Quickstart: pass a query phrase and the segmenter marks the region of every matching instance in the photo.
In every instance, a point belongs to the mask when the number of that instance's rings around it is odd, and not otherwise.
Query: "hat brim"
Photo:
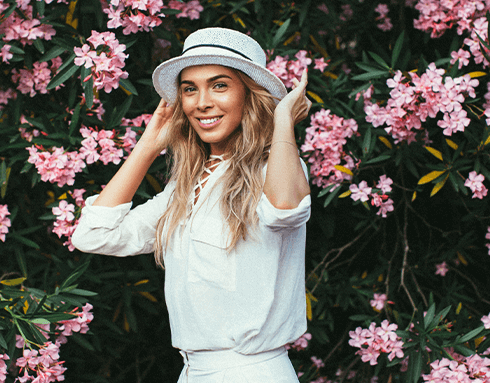
[[[233,57],[227,52],[226,54],[212,53],[208,47],[205,55],[194,54],[186,56],[181,56],[167,60],[158,66],[153,73],[152,79],[156,91],[164,100],[170,104],[174,103],[176,99],[178,90],[178,77],[181,71],[187,67],[203,65],[220,65],[240,70],[251,78],[258,84],[262,86],[269,91],[274,98],[280,100],[288,93],[283,83],[277,76],[267,69],[249,60],[238,57]]]

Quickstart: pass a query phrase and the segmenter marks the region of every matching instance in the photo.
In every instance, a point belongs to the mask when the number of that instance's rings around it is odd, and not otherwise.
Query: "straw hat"
[[[287,93],[286,88],[280,79],[266,68],[266,57],[264,51],[254,39],[238,31],[222,28],[205,28],[192,33],[186,38],[181,56],[167,60],[158,66],[153,73],[153,84],[158,94],[168,103],[173,104],[177,96],[178,88],[178,76],[184,68],[197,65],[207,65],[212,64],[225,66],[237,69],[245,73],[257,83],[267,89],[275,98],[282,99]]]

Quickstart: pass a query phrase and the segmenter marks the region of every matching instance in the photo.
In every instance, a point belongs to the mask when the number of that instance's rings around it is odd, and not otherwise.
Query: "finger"
[[[292,79],[293,85],[292,89],[294,89],[298,86],[300,85],[300,81],[296,78],[294,78]]]
[[[301,82],[307,83],[308,81],[308,77],[307,72],[308,74],[308,70],[306,67],[303,71],[301,78]]]

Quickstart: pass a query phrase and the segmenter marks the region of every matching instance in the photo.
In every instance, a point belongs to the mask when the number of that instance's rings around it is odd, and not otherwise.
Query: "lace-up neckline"
[[[195,206],[202,191],[209,178],[219,165],[223,163],[224,160],[223,155],[210,155],[209,159],[205,162],[204,167],[203,173],[197,183],[194,187],[194,191],[192,201],[192,206]],[[214,163],[212,162],[217,161]]]

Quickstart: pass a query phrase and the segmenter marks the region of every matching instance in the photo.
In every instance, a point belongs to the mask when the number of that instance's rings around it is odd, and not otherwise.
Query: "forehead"
[[[224,75],[232,78],[233,79],[237,78],[235,71],[230,68],[224,66],[218,65],[201,65],[195,66],[188,67],[182,70],[180,76],[180,81],[187,80],[193,80],[193,81],[201,79],[205,80],[219,75]]]

